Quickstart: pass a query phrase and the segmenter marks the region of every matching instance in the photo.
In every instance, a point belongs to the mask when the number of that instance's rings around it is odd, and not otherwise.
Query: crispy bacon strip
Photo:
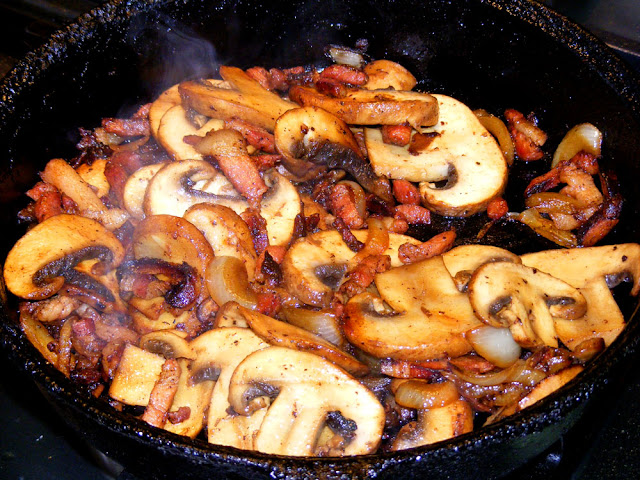
[[[367,74],[362,71],[350,66],[341,64],[333,64],[322,70],[319,75],[319,80],[323,80],[330,79],[339,81],[340,83],[358,86],[364,85],[368,80]]]
[[[403,179],[396,179],[398,180],[393,180],[392,187],[394,197],[400,204],[419,205],[421,197],[418,188],[412,183]]]
[[[244,120],[237,118],[233,118],[233,119],[225,121],[225,128],[232,129],[240,132],[250,146],[268,153],[276,153],[275,142],[274,135],[270,133],[265,129],[254,125]]]
[[[421,244],[417,245],[406,243],[400,246],[398,253],[400,260],[405,264],[409,264],[443,254],[452,247],[456,238],[456,234],[454,230],[450,230],[440,234]]]
[[[269,244],[268,236],[266,228],[266,221],[259,213],[259,212],[253,209],[247,209],[240,215],[247,225],[251,233],[255,250],[259,257],[266,250]]]
[[[348,185],[342,184],[337,184],[332,187],[329,197],[329,210],[344,221],[348,228],[358,229],[363,227],[365,220],[363,216],[358,212],[355,195],[353,191]]]
[[[418,225],[429,225],[431,220],[429,210],[419,205],[402,204],[404,205],[397,205],[394,210],[394,218],[404,220],[409,224]]]
[[[163,364],[159,378],[155,384],[150,395],[149,402],[141,418],[143,420],[153,426],[161,428],[165,425],[168,413],[178,388],[178,384],[181,370],[177,360],[173,359],[167,359]]]
[[[356,267],[349,274],[347,281],[340,286],[339,292],[350,298],[364,291],[373,281],[375,274],[387,271],[391,266],[391,261],[389,255],[370,255],[361,260]]]
[[[128,119],[110,118],[106,118],[102,120],[102,126],[107,133],[118,135],[120,137],[139,137],[137,136],[145,137],[150,135],[150,126],[147,118],[132,118]]]
[[[352,251],[357,252],[364,248],[364,243],[360,242],[353,234],[345,223],[340,217],[336,217],[333,223],[333,227],[342,235],[343,240]]]
[[[258,169],[251,159],[248,155],[232,156],[214,156],[217,164],[225,176],[231,183],[237,191],[247,199],[252,208],[259,208],[260,201],[263,195],[267,192],[268,188],[259,173]]]
[[[508,213],[508,205],[506,201],[501,197],[497,197],[489,202],[487,209],[487,214],[491,220],[497,220],[501,218]]]
[[[381,127],[382,139],[384,143],[399,146],[405,146],[409,144],[411,140],[411,134],[412,130],[409,125],[384,125]]]
[[[545,154],[540,147],[546,142],[546,135],[541,129],[536,126],[534,122],[528,119],[520,112],[514,109],[507,109],[504,114],[507,121],[508,127],[513,140],[518,157],[525,161],[532,161],[541,159]]]

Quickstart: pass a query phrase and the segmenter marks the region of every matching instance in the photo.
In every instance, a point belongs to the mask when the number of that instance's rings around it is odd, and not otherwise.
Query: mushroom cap
[[[124,248],[118,239],[99,222],[77,215],[61,214],[49,218],[28,231],[13,247],[6,258],[4,269],[4,276],[7,287],[16,296],[30,300],[42,300],[55,294],[64,284],[64,272],[72,268],[81,261],[93,257],[100,257],[106,270],[114,268],[124,259]]]
[[[239,364],[232,376],[229,391],[229,402],[236,412],[246,415],[251,413],[254,398],[262,396],[267,392],[275,397],[268,409],[255,440],[255,448],[261,452],[287,455],[306,456],[317,455],[318,437],[325,425],[328,413],[337,411],[347,420],[355,423],[352,439],[346,444],[344,454],[349,455],[365,454],[374,451],[380,443],[385,420],[384,409],[373,393],[337,366],[319,356],[310,353],[274,346],[252,353]]]

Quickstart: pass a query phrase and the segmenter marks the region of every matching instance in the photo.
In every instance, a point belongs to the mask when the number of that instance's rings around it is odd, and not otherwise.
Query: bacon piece
[[[145,137],[150,135],[150,126],[147,118],[132,118],[128,119],[110,118],[104,118],[101,123],[103,128],[108,133],[114,134],[120,137]]]
[[[282,159],[282,155],[278,154],[263,154],[259,155],[251,155],[250,158],[257,168],[258,168],[259,172],[263,172],[272,168],[276,166]]]
[[[286,252],[286,248],[282,246],[274,246],[270,245],[265,250],[258,258],[256,265],[256,270],[259,277],[261,276],[266,279],[266,283],[272,286],[276,286],[280,284],[282,280],[282,273],[280,266],[284,258]]]
[[[231,183],[238,192],[246,198],[252,208],[259,208],[260,201],[263,195],[267,192],[268,188],[259,173],[258,169],[251,159],[248,155],[231,156],[221,155],[216,155],[215,159],[219,167],[225,176]]]
[[[341,234],[343,240],[352,251],[357,252],[364,248],[364,243],[360,242],[353,234],[342,219],[337,216],[333,223],[333,227]]]
[[[263,67],[256,66],[250,68],[245,71],[246,74],[254,80],[258,82],[262,87],[270,91],[274,88],[271,82],[271,74]]]
[[[276,153],[275,142],[274,135],[270,133],[265,129],[238,118],[233,118],[233,119],[225,121],[225,128],[236,130],[241,133],[249,145],[268,153]]]
[[[369,255],[360,261],[356,267],[349,273],[348,278],[340,287],[339,292],[350,298],[364,291],[373,281],[375,274],[387,271],[391,266],[391,261],[389,255]]]
[[[380,363],[380,369],[382,374],[395,378],[408,378],[435,379],[439,375],[436,370],[445,370],[448,362],[436,360],[424,362],[412,362],[400,360],[388,359],[383,359]]]
[[[360,213],[357,208],[355,195],[353,191],[348,185],[342,184],[337,184],[332,187],[329,197],[329,203],[328,208],[335,215],[343,220],[345,224],[348,228],[358,229],[363,227],[365,219]]]
[[[490,201],[487,207],[487,214],[491,220],[497,220],[501,218],[508,213],[508,205],[506,200],[501,197],[497,197]]]
[[[393,194],[395,198],[399,203],[404,204],[419,205],[421,197],[418,188],[412,183],[406,180],[402,179],[393,180],[392,186],[393,190]]]
[[[317,79],[315,86],[317,91],[322,94],[327,95],[331,97],[338,98],[343,97],[347,94],[349,89],[345,84],[340,82],[337,80],[329,78],[324,79]]]
[[[282,70],[275,68],[271,68],[269,71],[270,77],[270,83],[273,89],[281,91],[285,91],[290,87],[288,82],[286,73]]]
[[[408,224],[419,225],[426,225],[430,224],[430,211],[422,206],[404,204],[402,205],[397,205],[394,210],[394,218],[405,220]]]
[[[259,213],[259,212],[253,209],[247,209],[240,215],[247,225],[248,226],[252,236],[254,248],[259,257],[264,252],[269,244],[267,231],[266,228],[266,221]]]
[[[178,424],[183,422],[189,419],[191,414],[191,409],[187,406],[180,406],[177,411],[172,412],[168,412],[167,416],[167,420],[172,424]]]
[[[181,369],[176,359],[167,359],[163,364],[160,375],[151,392],[148,404],[141,418],[144,421],[155,427],[161,428],[165,425],[168,412],[172,404],[177,391],[180,374]]]
[[[334,64],[327,67],[320,72],[319,77],[320,80],[331,79],[336,80],[344,84],[359,86],[363,85],[368,81],[368,77],[366,73],[351,66],[340,64]]]
[[[408,151],[412,155],[417,155],[428,148],[432,141],[441,134],[437,132],[430,132],[428,133],[417,133],[411,138]]]
[[[257,295],[257,310],[265,315],[274,317],[280,309],[282,304],[280,297],[274,292],[258,292]]]
[[[400,260],[405,264],[409,264],[443,254],[452,247],[456,238],[456,234],[454,230],[449,230],[433,237],[429,240],[418,245],[407,243],[400,246],[398,253]]]
[[[106,343],[97,337],[95,331],[95,326],[93,320],[87,317],[75,320],[72,324],[72,341],[74,349],[79,353],[87,357],[92,357],[101,354],[102,349]]]
[[[399,146],[405,146],[409,144],[411,140],[411,136],[412,128],[408,125],[383,125],[381,129],[383,143]]]
[[[622,196],[618,190],[618,182],[617,175],[611,171],[599,173],[600,182],[603,190],[604,198],[603,204],[600,207],[578,230],[577,235],[582,246],[593,246],[605,236],[617,225],[621,211],[623,202]]]
[[[540,147],[546,142],[546,134],[536,126],[534,122],[528,119],[520,112],[514,109],[507,109],[504,114],[507,121],[508,127],[515,146],[516,152],[519,158],[525,161],[532,161],[541,159],[545,154]]]

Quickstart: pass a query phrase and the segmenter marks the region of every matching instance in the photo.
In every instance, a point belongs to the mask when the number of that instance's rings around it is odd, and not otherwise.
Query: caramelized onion
[[[530,368],[524,360],[519,359],[509,367],[499,371],[486,374],[476,374],[469,372],[464,372],[457,369],[453,374],[463,381],[480,386],[494,386],[505,383],[514,382],[530,386],[535,385],[546,376],[543,371]]]
[[[528,208],[536,208],[539,212],[548,213],[558,213],[568,215],[572,215],[576,213],[580,210],[580,205],[577,200],[564,194],[552,192],[544,192],[534,194],[527,198],[525,203]]]
[[[577,245],[577,239],[575,235],[569,231],[560,230],[554,225],[552,221],[544,218],[533,207],[525,210],[517,216],[517,219],[528,226],[538,234],[548,239],[561,246],[569,248],[575,248]]]
[[[512,165],[514,161],[515,149],[513,141],[506,125],[501,119],[493,115],[482,109],[474,110],[474,113],[484,128],[485,128],[495,137],[499,144],[502,152],[508,164]]]
[[[424,380],[412,379],[410,380],[393,380],[391,383],[391,389],[395,396],[396,402],[400,405],[408,408],[419,409],[426,409],[443,407],[451,403],[459,398],[459,394],[453,382],[448,381],[440,383],[429,383]]]
[[[601,155],[601,146],[603,136],[599,129],[590,123],[583,123],[573,127],[565,136],[558,146],[554,154],[551,166],[552,169],[559,164],[570,159],[582,150],[598,157]]]
[[[255,309],[257,304],[257,298],[255,293],[250,288],[246,269],[242,261],[236,257],[224,256],[217,256],[211,261],[206,270],[206,281],[209,292],[214,301],[220,306],[230,301],[234,301],[247,308]]]
[[[519,359],[521,352],[521,347],[513,338],[512,334],[508,328],[497,328],[487,325],[472,330],[464,336],[471,344],[476,352],[491,363],[501,368],[507,368]]]
[[[297,308],[284,306],[281,311],[288,323],[297,326],[317,335],[337,346],[342,347],[345,341],[341,328],[339,324],[339,320],[334,312],[326,309],[318,310],[314,310],[303,308]]]

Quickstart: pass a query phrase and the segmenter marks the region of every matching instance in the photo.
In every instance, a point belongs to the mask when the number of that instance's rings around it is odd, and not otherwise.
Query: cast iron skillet
[[[615,168],[623,183],[623,194],[627,200],[619,227],[607,239],[608,244],[639,240],[637,217],[640,199],[633,180],[639,178],[640,140],[640,82],[606,47],[583,30],[537,3],[524,0],[314,1],[133,1],[111,1],[52,38],[48,44],[22,61],[7,78],[0,93],[1,188],[3,204],[0,214],[3,256],[25,229],[16,222],[15,213],[27,203],[23,192],[33,184],[48,158],[73,156],[78,126],[95,126],[102,117],[127,113],[136,104],[147,102],[162,89],[186,77],[211,76],[218,62],[242,66],[292,66],[320,59],[328,42],[352,46],[361,38],[369,39],[369,53],[375,58],[388,58],[401,62],[419,78],[421,90],[451,94],[473,107],[500,113],[508,107],[538,114],[553,146],[572,125],[589,120],[604,131],[604,163]],[[627,330],[572,383],[544,401],[503,422],[442,444],[401,452],[340,459],[299,459],[269,456],[206,444],[159,431],[118,413],[71,383],[43,360],[16,327],[16,301],[3,290],[1,336],[4,349],[16,367],[28,371],[60,413],[84,438],[141,478],[411,478],[491,478],[506,473],[547,448],[576,422],[588,405],[636,348],[639,328],[635,302],[625,292],[617,297],[628,320]],[[524,239],[500,225],[488,240],[516,251],[547,247],[530,234]],[[515,174],[509,188],[515,192],[543,166]]]

